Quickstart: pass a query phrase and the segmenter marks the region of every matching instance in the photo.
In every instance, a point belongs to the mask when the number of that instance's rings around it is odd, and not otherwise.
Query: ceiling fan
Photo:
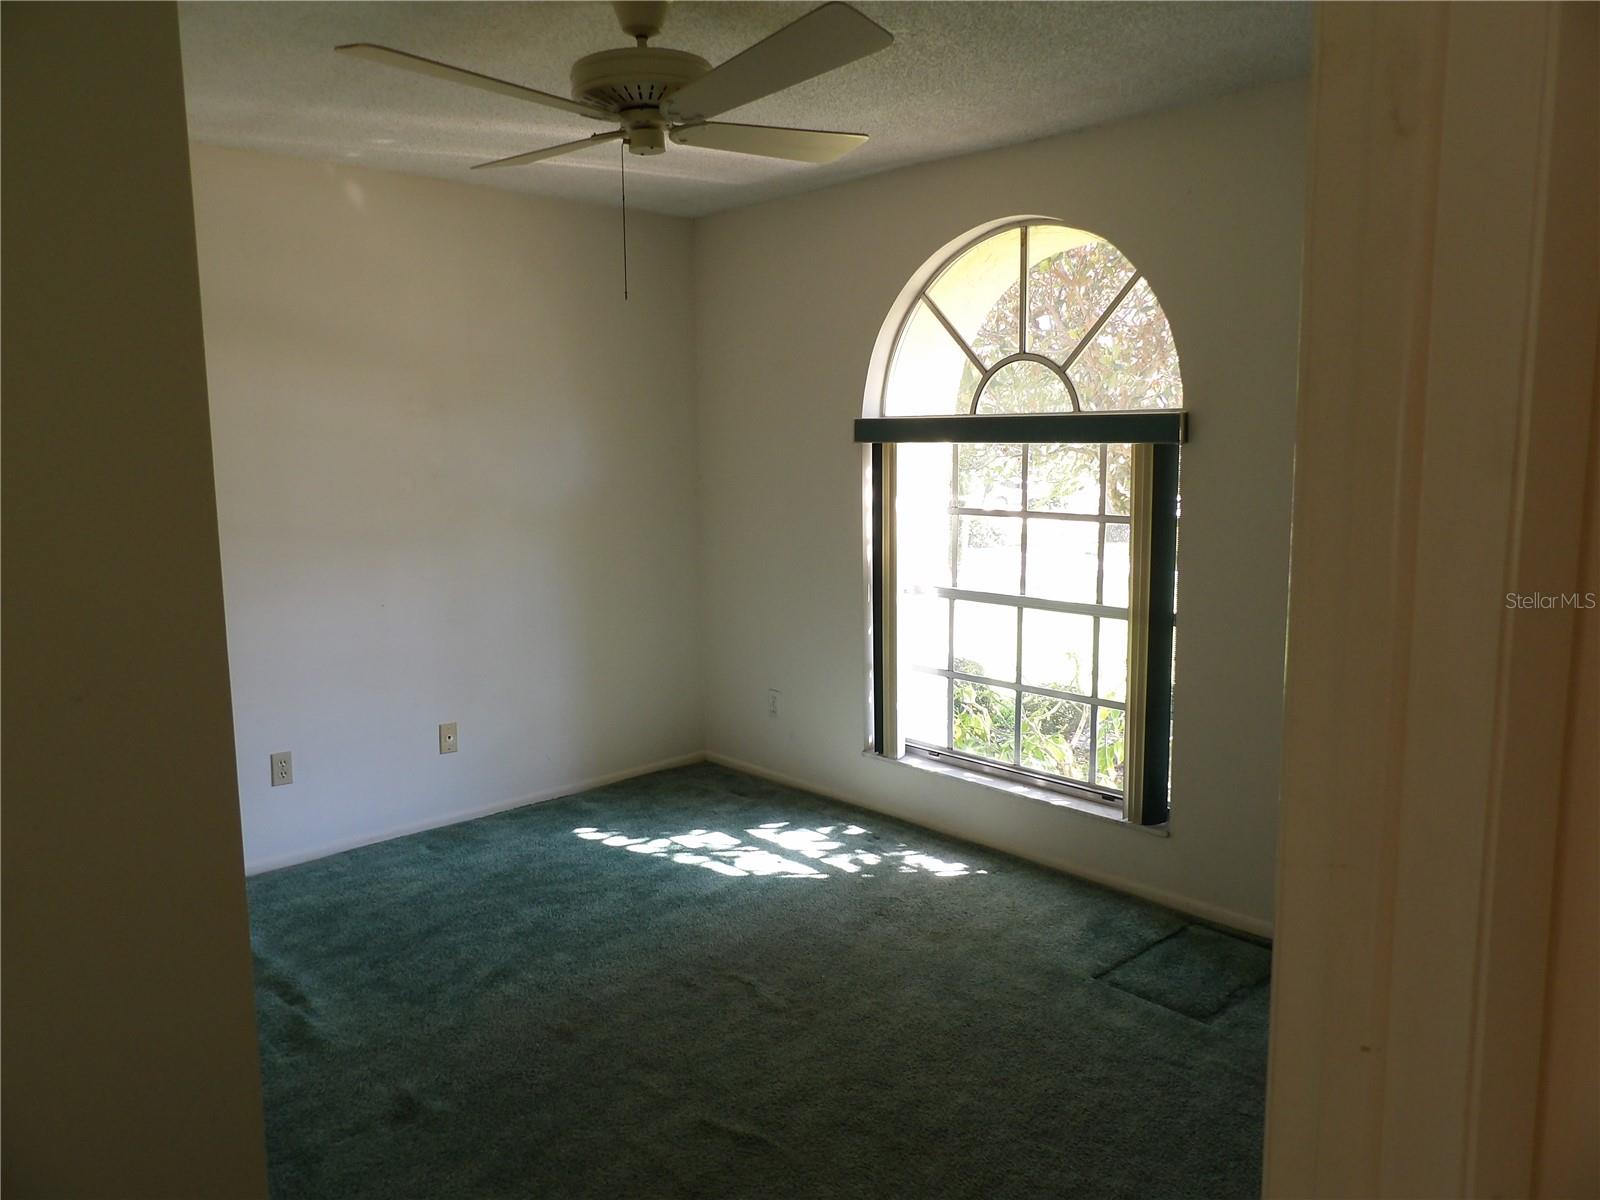
[[[474,169],[515,166],[553,158],[603,142],[620,141],[635,155],[662,154],[668,140],[676,144],[812,163],[832,162],[867,140],[865,134],[717,122],[709,119],[881,51],[892,43],[892,35],[846,3],[826,3],[714,68],[704,59],[688,52],[649,46],[648,41],[659,34],[666,15],[666,2],[619,2],[612,5],[623,31],[637,40],[634,47],[601,51],[579,59],[571,69],[572,100],[388,47],[364,43],[337,46],[339,52],[614,124],[619,128],[582,139],[474,165]]]

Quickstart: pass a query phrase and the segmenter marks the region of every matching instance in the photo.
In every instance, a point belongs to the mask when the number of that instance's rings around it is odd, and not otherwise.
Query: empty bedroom
[[[1593,1193],[1594,813],[1594,9],[1581,6],[883,2],[22,4],[5,2],[5,1187],[19,1196],[166,1197],[1218,1197]],[[1486,222],[1527,233],[1480,245]]]

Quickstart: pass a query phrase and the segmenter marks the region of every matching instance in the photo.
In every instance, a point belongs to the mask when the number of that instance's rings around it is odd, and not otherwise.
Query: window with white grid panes
[[[857,440],[874,442],[875,629],[893,629],[889,648],[876,650],[876,705],[893,717],[879,720],[875,740],[883,752],[925,753],[1078,793],[1136,816],[1148,729],[1161,722],[1159,819],[1164,819],[1176,528],[1176,445],[1182,438],[1182,383],[1170,327],[1147,280],[1114,246],[1093,234],[1046,222],[1020,222],[984,234],[932,274],[901,319],[884,383],[881,419],[860,421]],[[1152,644],[1168,665],[1164,683],[1147,661]],[[1160,720],[1145,711],[1152,678]],[[1129,438],[1090,438],[1089,428]]]

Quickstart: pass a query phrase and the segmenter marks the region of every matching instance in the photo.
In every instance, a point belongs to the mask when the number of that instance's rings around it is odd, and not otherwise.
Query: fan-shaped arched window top
[[[1114,245],[1093,233],[1039,220],[993,230],[958,252],[919,293],[900,324],[884,383],[882,413],[887,417],[974,414],[1035,414],[1182,408],[1184,392],[1171,328],[1150,284]]]

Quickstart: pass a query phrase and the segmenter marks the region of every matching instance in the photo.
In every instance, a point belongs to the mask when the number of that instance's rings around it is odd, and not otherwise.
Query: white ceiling
[[[629,206],[677,215],[702,215],[921,161],[1019,142],[1307,73],[1311,38],[1310,6],[1297,3],[863,2],[856,6],[895,35],[895,44],[881,53],[724,116],[726,120],[867,132],[872,141],[831,166],[807,165],[675,146],[659,157],[627,159]],[[589,202],[618,202],[618,150],[613,143],[524,167],[468,173],[471,164],[586,136],[599,127],[585,118],[333,54],[338,43],[372,41],[565,95],[571,62],[587,52],[630,44],[606,3],[352,3],[348,2],[181,3],[180,23],[191,136],[198,141],[352,163]],[[659,43],[720,62],[815,7],[813,0],[754,3],[683,0],[672,5]]]

